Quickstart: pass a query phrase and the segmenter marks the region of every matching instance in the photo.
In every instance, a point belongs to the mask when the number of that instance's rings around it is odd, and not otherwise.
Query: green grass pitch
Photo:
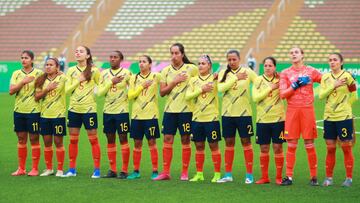
[[[305,149],[301,140],[299,144],[294,177],[294,185],[287,187],[276,186],[274,182],[275,171],[273,153],[270,159],[270,175],[272,183],[265,185],[248,185],[244,184],[245,169],[242,149],[238,137],[236,146],[233,170],[234,182],[225,184],[214,184],[210,183],[213,172],[213,167],[209,150],[207,149],[205,165],[204,164],[205,181],[198,183],[183,182],[179,180],[181,165],[181,149],[179,136],[175,136],[174,153],[171,170],[172,180],[168,181],[154,182],[150,180],[151,166],[149,151],[145,139],[141,164],[141,178],[133,181],[113,179],[90,179],[93,168],[90,145],[84,130],[82,128],[79,145],[79,154],[77,164],[78,176],[73,178],[41,177],[13,177],[9,175],[17,168],[17,139],[13,130],[13,108],[14,98],[5,93],[1,93],[0,124],[0,202],[129,202],[256,202],[264,201],[273,202],[358,202],[360,197],[360,176],[358,163],[360,155],[358,143],[354,148],[355,164],[352,188],[344,188],[340,186],[345,177],[342,151],[338,147],[334,178],[335,185],[330,187],[312,187],[308,185],[309,173]],[[325,161],[326,149],[320,128],[316,145],[318,160],[318,174],[319,182],[322,183],[325,175]],[[108,171],[108,163],[106,149],[106,139],[102,131],[102,114],[98,113],[99,127],[98,131],[101,148],[101,171],[103,175]],[[259,146],[253,144],[254,150],[254,173],[255,179],[260,178],[259,155]],[[316,118],[321,121],[324,106],[323,102],[316,100]],[[159,158],[159,169],[162,170],[162,137],[158,140]],[[194,145],[189,173],[190,177],[195,173]],[[356,102],[353,109],[356,116],[360,116],[360,104]],[[40,172],[45,168],[43,150],[39,168]],[[27,164],[27,170],[31,169],[31,153],[29,149]],[[121,163],[121,157],[118,143],[118,155],[117,160],[119,169]],[[103,99],[98,100],[98,112],[102,110]],[[64,170],[68,168],[68,155],[66,151]],[[67,135],[63,140],[67,151],[69,138]],[[360,132],[360,120],[356,119],[356,126]],[[220,141],[221,153],[223,153],[224,141]],[[162,98],[160,102],[162,112],[164,100]],[[132,171],[132,159],[131,157],[129,170]],[[56,158],[54,152],[54,167],[56,167]],[[130,140],[132,150],[133,141]]]

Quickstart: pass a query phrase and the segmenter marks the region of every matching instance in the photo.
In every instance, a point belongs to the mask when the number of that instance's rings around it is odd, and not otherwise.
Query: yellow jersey
[[[33,81],[25,85],[16,93],[14,111],[20,113],[39,113],[40,111],[40,103],[35,101],[35,82],[38,77],[44,73],[41,70],[34,68],[28,73],[26,73],[23,69],[14,71],[11,78],[10,83],[10,85],[15,85],[19,83],[27,76],[31,76],[35,78]]]
[[[164,112],[173,113],[190,112],[192,111],[192,107],[191,103],[186,101],[185,98],[186,91],[188,87],[188,83],[191,77],[197,76],[198,74],[198,69],[195,65],[191,64],[184,64],[179,68],[177,69],[170,65],[164,68],[161,72],[161,81],[159,82],[163,83],[168,84],[172,82],[177,75],[182,73],[187,75],[187,80],[176,85],[167,96],[167,98],[166,103],[164,108]]]
[[[97,84],[99,84],[100,74],[99,69],[93,66],[91,70],[92,74],[90,81],[79,82],[79,78],[80,74],[84,71],[86,67],[72,66],[74,67],[69,68],[67,72],[66,93],[70,94],[70,98],[69,111],[77,113],[97,113],[97,108],[94,91]]]
[[[130,71],[121,67],[117,70],[109,69],[103,70],[101,73],[100,82],[99,87],[97,93],[98,96],[105,96],[105,100],[104,105],[103,112],[109,114],[114,114],[127,113],[129,112],[127,90],[129,82],[131,75]],[[123,76],[125,78],[119,83],[113,86],[112,78],[119,76]]]

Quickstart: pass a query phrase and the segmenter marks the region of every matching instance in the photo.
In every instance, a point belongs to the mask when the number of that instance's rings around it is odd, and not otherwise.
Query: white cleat
[[[54,171],[51,169],[45,169],[42,174],[39,175],[43,177],[46,176],[54,175]]]
[[[62,177],[63,175],[63,171],[62,170],[58,170],[55,176],[58,177]]]

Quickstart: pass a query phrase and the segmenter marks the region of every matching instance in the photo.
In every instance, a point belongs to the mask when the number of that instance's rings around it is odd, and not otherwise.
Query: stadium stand
[[[276,48],[274,56],[279,58],[280,61],[287,60],[289,47],[297,45],[303,48],[306,54],[306,60],[310,62],[327,62],[327,57],[330,52],[340,52],[344,55],[346,62],[360,62],[360,35],[358,34],[360,31],[360,14],[357,12],[360,8],[360,2],[355,0],[346,0],[342,1],[330,0],[326,1],[306,1],[298,16],[293,21],[286,34]]]
[[[69,9],[62,5],[57,5],[54,1],[48,0],[40,0],[27,3],[29,4],[24,4],[13,12],[8,13],[4,16],[0,17],[1,36],[0,41],[1,44],[0,49],[0,59],[5,61],[18,60],[21,50],[26,49],[30,49],[34,51],[38,57],[36,58],[39,60],[49,52],[55,51],[63,42],[81,20],[84,14],[83,12],[77,12],[73,9]]]
[[[168,5],[171,9],[160,9],[159,12],[153,10],[154,16],[151,18],[163,18],[165,14],[158,14],[166,10],[167,16],[163,21],[145,29],[138,35],[132,35],[131,39],[119,39],[115,32],[122,32],[110,29],[110,25],[114,26],[113,21],[116,21],[124,10],[120,9],[118,14],[114,17],[112,22],[97,41],[93,47],[94,53],[98,56],[100,60],[106,60],[107,58],[105,50],[121,49],[126,55],[128,60],[137,60],[137,56],[142,53],[146,53],[154,56],[155,60],[168,60],[168,49],[171,43],[175,42],[174,40],[182,40],[181,36],[192,38],[192,31],[198,34],[193,38],[196,46],[188,45],[184,42],[186,49],[190,52],[192,48],[196,47],[197,49],[194,54],[197,56],[210,46],[201,46],[203,42],[212,41],[217,37],[223,39],[224,46],[228,46],[233,45],[234,41],[228,34],[226,38],[223,32],[232,33],[231,36],[239,35],[241,37],[240,42],[247,39],[242,36],[247,36],[246,32],[250,32],[248,28],[256,26],[251,20],[256,20],[260,17],[254,15],[263,15],[266,8],[272,5],[271,1],[260,0],[252,1],[248,0],[242,1],[231,0],[227,1],[213,0],[214,1],[198,0],[193,2],[189,0],[181,9],[175,1],[169,1]],[[131,12],[137,14],[136,18],[149,18],[149,15],[143,15],[145,8],[139,4],[131,5]],[[206,40],[206,34],[212,32],[211,39]],[[240,23],[253,24],[252,26],[246,27]],[[220,50],[220,55],[224,57],[224,50]],[[203,40],[199,40],[199,35],[205,36]],[[206,33],[200,34],[200,30],[206,30]],[[127,0],[124,5],[129,5],[130,0]],[[210,48],[215,50],[218,46],[214,46]],[[179,8],[175,13],[174,7]],[[224,29],[218,30],[215,29],[220,27]],[[237,47],[233,46],[233,48],[241,48],[241,46]],[[136,24],[143,24],[139,22]],[[220,25],[216,26],[219,22]]]

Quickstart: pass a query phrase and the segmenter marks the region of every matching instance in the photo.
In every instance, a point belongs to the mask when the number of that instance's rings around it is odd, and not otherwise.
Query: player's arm
[[[52,82],[48,84],[47,87],[40,89],[41,88],[36,89],[35,94],[35,101],[38,101],[43,98],[51,91],[57,88],[59,83],[57,82]]]
[[[175,86],[182,82],[186,81],[187,77],[187,75],[181,73],[176,76],[175,77],[173,81],[167,84],[166,82],[161,82],[160,85],[160,96],[165,96],[169,94]]]
[[[227,91],[232,87],[233,87],[233,86],[237,80],[237,78],[236,77],[232,77],[228,72],[226,80],[223,82],[218,82],[217,87],[218,87],[218,91],[222,93],[226,92]],[[221,72],[218,77],[221,80],[223,78],[224,72]]]
[[[287,85],[288,79],[283,72],[282,74],[281,72],[280,77],[280,98],[282,99],[286,99],[292,96],[297,88],[299,88],[299,85],[296,89],[295,82],[294,85],[287,86],[289,85]]]
[[[262,81],[260,78],[256,80],[252,89],[252,98],[254,102],[259,102],[267,97],[267,95],[271,92],[272,88],[271,87],[267,85],[265,88],[261,88],[261,85]]]
[[[193,99],[197,97],[202,93],[202,89],[199,87],[195,87],[193,83],[193,80],[190,80],[189,84],[190,86],[191,87],[187,89],[185,96],[185,100],[189,100]]]
[[[67,78],[65,86],[65,93],[68,94],[72,92],[79,86],[81,81],[79,77],[79,79],[76,79],[72,78],[72,74],[74,74],[74,72],[72,71],[68,71],[67,74]],[[84,76],[83,75],[82,73],[80,77],[82,78],[83,82],[84,81],[86,80]]]
[[[94,74],[94,81],[96,85],[99,85],[101,76],[101,74],[98,68],[96,67],[95,66],[95,70],[93,74]]]
[[[128,93],[128,98],[129,100],[134,99],[139,96],[143,89],[144,89],[143,85],[139,85],[138,87],[135,87],[135,76],[133,77],[131,77],[130,82]]]
[[[108,92],[108,91],[112,85],[114,83],[111,80],[107,81],[106,82],[105,78],[103,73],[100,78],[100,81],[98,87],[99,87],[97,93],[96,93],[98,97],[103,96]]]
[[[331,84],[327,84],[326,81],[328,79],[323,77],[320,84],[319,97],[319,99],[323,99],[327,97],[335,88],[335,83]]]
[[[18,92],[22,89],[22,87],[29,83],[31,83],[35,78],[36,77],[30,76],[26,76],[24,79],[17,83],[16,82],[14,78],[15,77],[13,73],[13,77],[12,75],[9,91],[9,94],[12,95]]]

